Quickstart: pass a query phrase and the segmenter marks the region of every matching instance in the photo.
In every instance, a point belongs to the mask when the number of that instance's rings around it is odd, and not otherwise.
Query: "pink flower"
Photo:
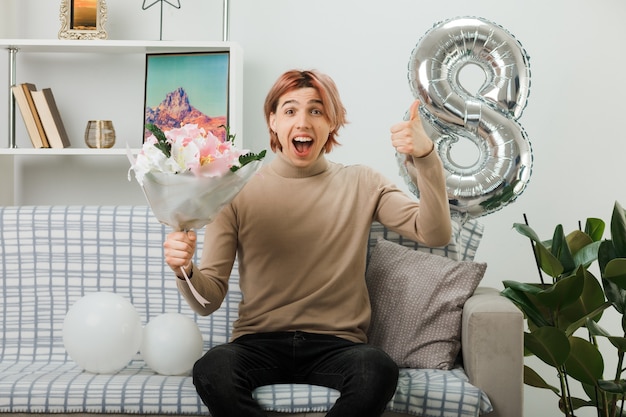
[[[138,180],[141,184],[146,173],[151,172],[159,172],[171,174],[190,172],[196,176],[209,177],[222,177],[232,170],[241,167],[239,157],[249,152],[236,148],[231,140],[223,141],[210,132],[207,132],[196,124],[187,124],[180,127],[163,132],[165,139],[161,142],[153,135],[147,138],[132,167]],[[259,155],[258,159],[264,157]]]

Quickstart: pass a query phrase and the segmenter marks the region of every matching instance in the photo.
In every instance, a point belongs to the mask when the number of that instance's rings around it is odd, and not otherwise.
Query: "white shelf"
[[[244,137],[241,117],[243,109],[243,56],[239,45],[233,42],[207,41],[83,40],[32,39],[0,39],[0,49],[5,49],[5,54],[0,53],[0,64],[4,54],[9,67],[7,87],[1,92],[8,95],[9,107],[8,116],[0,126],[9,126],[9,135],[0,130],[0,205],[45,204],[68,200],[78,204],[100,204],[104,201],[111,204],[127,204],[137,198],[136,184],[129,183],[126,178],[128,151],[125,142],[119,140],[115,147],[107,149],[88,149],[76,134],[70,139],[76,147],[36,149],[29,147],[21,132],[16,139],[16,123],[22,123],[11,93],[11,86],[17,83],[18,64],[25,65],[29,73],[27,81],[39,84],[37,74],[44,72],[49,84],[57,76],[68,84],[58,86],[57,91],[74,91],[79,106],[84,98],[81,94],[97,84],[99,93],[98,100],[102,102],[111,102],[116,108],[119,120],[119,114],[133,113],[143,105],[134,87],[132,100],[120,100],[120,82],[113,77],[79,77],[81,84],[72,84],[74,80],[68,80],[67,66],[64,73],[59,71],[59,64],[69,61],[75,66],[70,70],[78,72],[96,62],[104,68],[115,68],[118,77],[126,75],[118,69],[123,68],[137,81],[145,69],[141,67],[146,61],[141,57],[147,54],[209,52],[229,52],[229,125],[239,138]],[[136,155],[139,151],[137,141],[131,141],[131,154]],[[134,133],[127,128],[120,137],[131,137]],[[103,56],[115,54],[129,57],[117,56],[102,60]],[[74,123],[74,132],[82,130]],[[72,54],[82,55],[77,60]]]
[[[124,148],[109,148],[103,149],[81,148],[44,148],[40,149],[30,148],[0,148],[0,155],[10,155],[17,156],[21,155],[28,156],[64,156],[62,155],[71,156],[95,156],[118,155],[127,155],[128,151]],[[134,155],[138,153],[140,149],[130,149],[130,152]]]
[[[129,40],[68,40],[46,39],[0,39],[0,46],[4,49],[16,49],[20,52],[37,53],[120,53],[124,54],[135,53],[202,52],[222,51],[226,49],[234,49],[237,45],[231,42],[181,41],[151,41]]]

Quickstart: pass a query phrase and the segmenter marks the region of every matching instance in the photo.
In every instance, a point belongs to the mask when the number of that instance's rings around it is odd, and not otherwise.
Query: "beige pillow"
[[[414,368],[453,369],[460,347],[462,306],[479,284],[486,269],[486,263],[452,260],[442,256],[416,251],[383,239],[379,239],[371,254],[366,275],[372,309],[372,318],[368,333],[369,343],[385,350],[400,367]]]

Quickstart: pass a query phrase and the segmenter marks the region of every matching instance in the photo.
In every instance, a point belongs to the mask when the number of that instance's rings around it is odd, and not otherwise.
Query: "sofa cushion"
[[[448,371],[429,369],[400,369],[398,384],[395,394],[387,405],[386,410],[401,414],[434,417],[465,417],[476,416],[493,411],[490,403],[485,394],[479,389],[470,384],[466,375],[462,369]],[[270,411],[289,413],[312,412],[326,412],[334,403],[339,396],[339,392],[332,389],[316,386],[292,384],[278,384],[261,387],[254,392],[254,396],[265,410]]]
[[[366,275],[372,307],[372,318],[368,335],[370,343],[380,347],[388,353],[400,367],[418,368],[453,369],[460,348],[462,306],[476,288],[484,275],[486,264],[468,261],[455,261],[442,256],[417,251],[380,239],[372,252]]]

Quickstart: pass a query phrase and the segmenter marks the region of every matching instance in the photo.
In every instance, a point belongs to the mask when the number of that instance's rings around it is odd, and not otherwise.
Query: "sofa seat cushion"
[[[401,369],[397,389],[386,410],[409,415],[431,417],[461,417],[478,416],[493,411],[491,403],[485,394],[479,389],[470,384],[463,369],[459,368],[447,371],[431,369]],[[328,388],[304,385],[286,384],[261,387],[255,391],[255,397],[265,410],[290,413],[307,412],[327,412],[339,396],[339,392]]]
[[[138,357],[116,374],[95,374],[82,371],[71,359],[64,362],[20,362],[0,364],[0,413],[102,413],[196,415],[208,415],[207,409],[201,402],[189,376],[167,376],[156,374]],[[455,369],[451,371],[402,369],[396,393],[388,405],[387,410],[411,415],[435,417],[477,416],[491,411],[491,404],[483,392],[469,383],[463,369]],[[304,385],[283,384],[261,387],[253,394],[265,410],[285,413],[308,412],[326,412],[339,396],[337,391],[323,387]]]

